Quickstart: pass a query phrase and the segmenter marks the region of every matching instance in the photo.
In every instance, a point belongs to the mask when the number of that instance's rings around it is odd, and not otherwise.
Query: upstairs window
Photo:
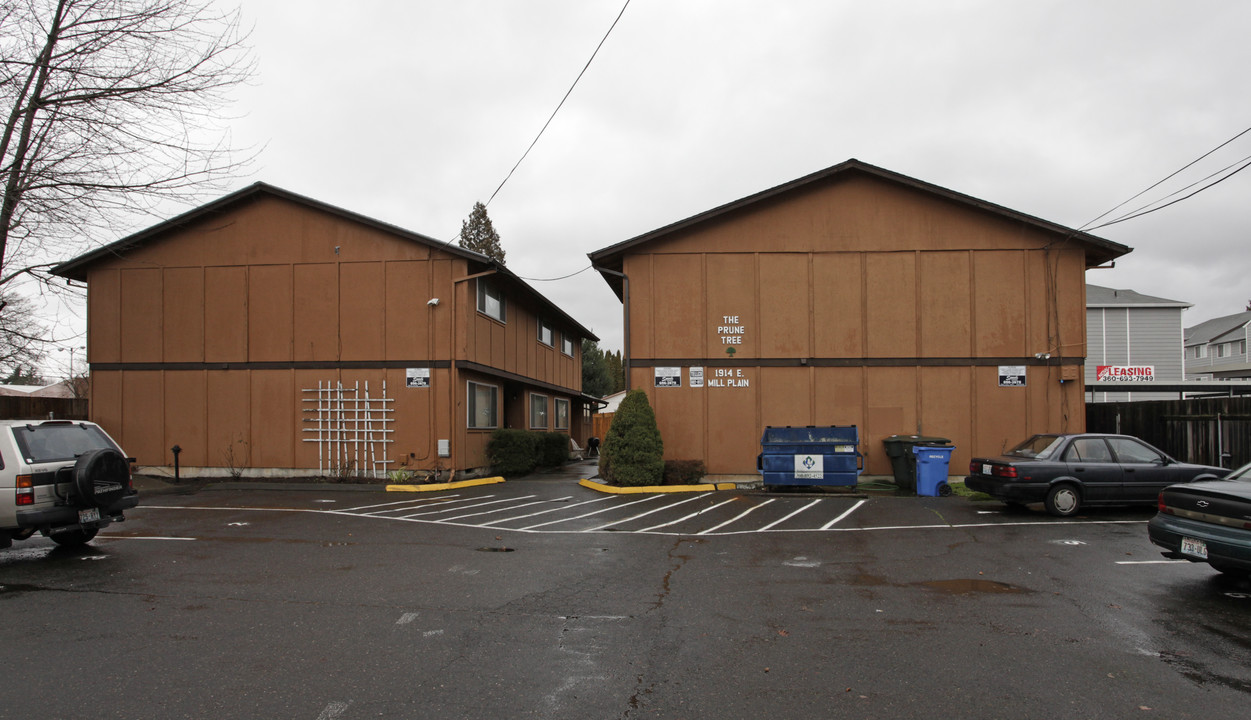
[[[480,278],[476,281],[477,287],[477,311],[501,322],[506,322],[505,300],[502,292],[486,278]]]
[[[550,347],[554,347],[554,332],[552,326],[540,318],[538,321],[538,330],[537,337],[538,341]]]
[[[572,337],[565,333],[562,333],[562,353],[568,356],[572,357],[574,353],[574,342]]]

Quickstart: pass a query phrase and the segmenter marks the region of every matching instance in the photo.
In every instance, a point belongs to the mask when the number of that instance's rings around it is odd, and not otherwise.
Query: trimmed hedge
[[[505,476],[525,475],[540,467],[557,467],[567,462],[570,451],[570,436],[561,432],[544,432],[513,429],[500,429],[493,432],[487,447],[488,461],[496,473]]]
[[[493,432],[487,447],[488,460],[495,473],[506,476],[527,474],[535,470],[538,464],[537,441],[537,434],[526,430],[506,429],[498,429]]]
[[[706,468],[703,460],[669,460],[664,462],[663,479],[665,485],[686,485],[697,484],[706,474]]]
[[[622,486],[652,486],[662,484],[664,470],[663,442],[646,394],[641,390],[631,390],[622,401],[614,417],[601,451],[599,466],[600,475],[610,482]]]

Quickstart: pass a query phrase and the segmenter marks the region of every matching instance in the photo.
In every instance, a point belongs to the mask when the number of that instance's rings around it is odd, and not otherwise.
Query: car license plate
[[[1205,541],[1183,537],[1181,541],[1181,553],[1205,559],[1207,559],[1208,555]]]
[[[989,464],[982,464],[982,474],[987,475],[992,475],[992,466]]]
[[[87,509],[79,510],[79,522],[83,524],[97,522],[100,520],[101,516],[98,508],[91,508]]]

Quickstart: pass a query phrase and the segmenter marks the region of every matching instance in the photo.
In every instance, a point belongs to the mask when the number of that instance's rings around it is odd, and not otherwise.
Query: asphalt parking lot
[[[1147,510],[1107,510],[1068,520],[955,498],[858,497],[726,491],[655,496],[605,496],[562,479],[537,479],[434,493],[395,493],[324,486],[302,490],[198,488],[148,495],[125,523],[110,527],[85,551],[65,551],[40,538],[0,552],[0,656],[6,669],[0,692],[0,717],[253,718],[482,717],[706,718],[711,717],[1004,718],[1241,717],[1251,688],[1251,587],[1198,565],[1164,561],[1146,540]]]

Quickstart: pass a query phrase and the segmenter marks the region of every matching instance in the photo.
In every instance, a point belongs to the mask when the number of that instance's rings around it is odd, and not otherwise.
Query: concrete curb
[[[429,492],[464,488],[505,482],[505,477],[492,477],[450,482],[448,483],[411,485],[407,484],[390,484],[386,486],[386,492]]]
[[[739,487],[737,483],[726,483],[687,485],[621,487],[608,485],[584,478],[578,485],[604,493],[617,494],[679,493],[684,492],[704,492],[720,490],[733,490]]]

